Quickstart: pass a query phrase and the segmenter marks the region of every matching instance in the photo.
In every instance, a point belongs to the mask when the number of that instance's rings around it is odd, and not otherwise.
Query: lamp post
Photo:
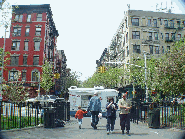
[[[145,63],[145,88],[146,94],[145,92],[146,96],[146,102],[150,101],[147,99],[149,98],[148,93],[148,89],[146,81],[147,83],[147,71],[146,58],[146,51],[143,51],[144,55]]]
[[[38,72],[39,83],[38,92],[38,97],[40,100],[40,72]]]

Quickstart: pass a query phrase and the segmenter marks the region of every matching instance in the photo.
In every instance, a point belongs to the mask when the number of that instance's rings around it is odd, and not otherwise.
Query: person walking
[[[76,120],[78,118],[79,125],[79,129],[81,129],[82,124],[83,114],[87,113],[87,111],[83,111],[81,108],[81,106],[78,106],[78,110],[75,115]]]
[[[127,95],[125,92],[122,97],[123,97],[123,98],[119,100],[118,105],[118,106],[120,110],[120,115],[119,113],[120,119],[120,124],[122,132],[123,135],[124,133],[125,127],[126,125],[126,134],[130,135],[129,134],[130,126],[130,109],[132,108],[131,103],[129,99],[127,99]]]
[[[99,120],[98,116],[100,111],[101,113],[101,102],[98,96],[98,92],[95,92],[93,97],[91,97],[90,102],[89,102],[87,111],[90,111],[91,112],[92,120],[91,126],[95,129],[97,129],[97,128],[96,124],[97,125]]]
[[[114,102],[114,98],[108,98],[108,103],[106,104],[107,114],[107,126],[106,124],[107,130],[107,134],[111,133],[109,132],[113,133],[115,123],[116,117],[116,111],[118,108],[117,104],[115,103]],[[111,127],[110,126],[111,124]],[[111,129],[111,132],[110,130]]]

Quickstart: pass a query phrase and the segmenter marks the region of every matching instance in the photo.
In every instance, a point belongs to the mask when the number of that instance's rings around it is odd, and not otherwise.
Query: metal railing
[[[185,104],[176,104],[169,102],[164,102],[161,104],[157,104],[153,109],[157,108],[160,110],[160,127],[175,127],[179,128],[184,129],[185,125]],[[138,125],[138,121],[145,122],[143,123],[147,122],[148,124],[149,117],[149,113],[152,109],[150,106],[153,103],[148,103],[132,101],[132,108],[130,113],[131,117],[131,121],[133,121],[133,123],[137,123]]]
[[[42,121],[43,119],[41,115],[41,109],[42,109],[39,103],[36,103],[34,106],[33,103],[27,102],[29,103],[20,103],[18,104],[14,103],[2,102],[1,109],[0,125],[1,130],[4,130],[16,128],[22,128],[32,126],[36,126],[42,123],[44,121]]]
[[[42,104],[42,105],[38,102],[32,103],[34,102],[20,103],[18,104],[14,103],[2,102],[1,109],[0,126],[0,130],[6,130],[20,128],[24,128],[32,126],[38,126],[44,124],[49,121],[46,120],[52,120],[50,119],[44,119],[45,114],[46,116],[47,108],[48,108],[52,106],[54,108],[53,113],[55,116],[53,120],[55,121],[58,120],[69,121],[70,119],[70,103],[65,101],[57,102],[57,101],[53,103],[51,102]]]

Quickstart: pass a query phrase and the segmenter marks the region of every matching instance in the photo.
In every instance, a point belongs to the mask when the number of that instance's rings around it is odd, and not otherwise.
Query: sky
[[[33,0],[29,1],[23,0],[7,0],[12,5],[19,5],[42,4],[50,4],[53,15],[53,19],[55,23],[56,28],[59,33],[57,40],[57,50],[64,50],[67,60],[67,67],[74,71],[82,73],[80,80],[84,81],[89,77],[93,75],[96,70],[96,60],[99,60],[105,48],[109,46],[113,37],[117,30],[119,25],[124,17],[124,11],[128,10],[127,4],[130,4],[130,9],[133,10],[156,11],[156,3],[160,9],[162,1],[162,8],[166,8],[166,1],[168,10],[171,6],[171,0],[128,0],[130,1],[122,0],[59,0]],[[185,14],[185,10],[182,0],[172,0],[172,13],[181,14]],[[4,27],[0,26],[0,37],[4,35]],[[2,18],[0,15],[0,20]]]

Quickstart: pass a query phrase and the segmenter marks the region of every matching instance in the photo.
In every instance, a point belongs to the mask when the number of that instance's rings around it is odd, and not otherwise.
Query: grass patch
[[[2,116],[1,114],[1,128],[2,130],[15,129],[29,127],[35,126],[35,120],[36,120],[36,126],[37,124],[37,116],[36,119],[34,118],[36,117],[29,117],[29,120],[28,117],[24,117],[22,116],[20,120],[20,117],[16,116]],[[41,118],[39,116],[38,118],[38,124],[43,124],[43,118],[41,122]]]

